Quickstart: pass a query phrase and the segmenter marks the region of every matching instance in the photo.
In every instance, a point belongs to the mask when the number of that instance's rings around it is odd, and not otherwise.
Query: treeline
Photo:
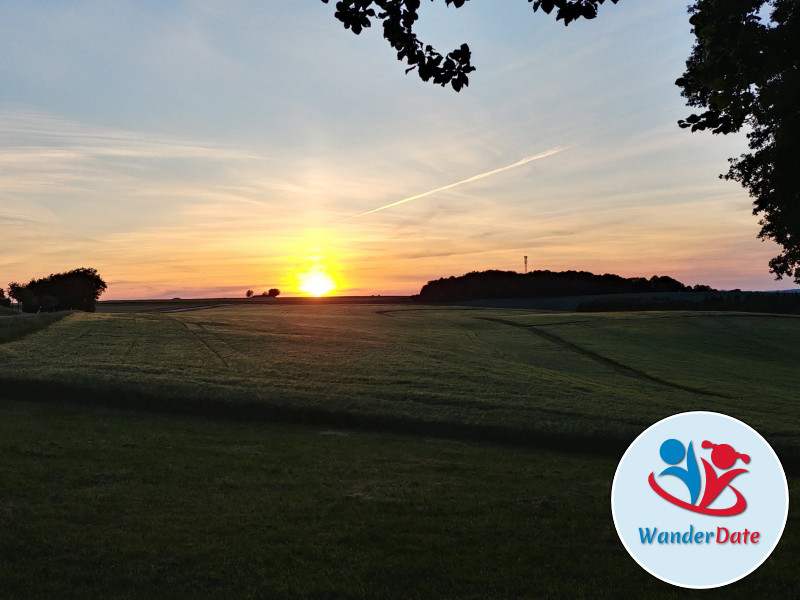
[[[705,294],[701,299],[656,298],[602,298],[587,300],[580,303],[576,310],[580,312],[638,311],[674,310],[689,311],[729,311],[786,314],[800,314],[800,293],[730,292],[717,292],[710,294]]]
[[[654,276],[649,279],[642,277],[625,278],[614,274],[598,275],[583,271],[571,271],[554,272],[547,270],[538,270],[523,274],[511,271],[490,270],[481,272],[471,272],[459,277],[442,278],[425,284],[418,295],[418,300],[430,302],[447,302],[478,299],[503,298],[522,298],[641,293],[658,293],[692,291],[714,291],[708,286],[698,285],[693,287],[687,286],[668,276]]]
[[[24,312],[49,312],[65,310],[78,310],[94,312],[96,302],[100,296],[107,288],[106,284],[94,268],[79,268],[64,273],[52,274],[47,277],[32,280],[26,284],[14,282],[9,283],[8,295],[20,304]]]

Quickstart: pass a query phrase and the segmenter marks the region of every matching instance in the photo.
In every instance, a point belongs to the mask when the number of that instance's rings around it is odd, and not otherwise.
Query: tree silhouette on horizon
[[[62,273],[54,274],[38,279],[33,279],[28,283],[23,285],[16,282],[9,283],[9,295],[21,304],[23,312],[31,312],[61,310],[78,310],[94,312],[96,302],[102,294],[107,289],[107,285],[94,268],[87,268],[83,267]]]

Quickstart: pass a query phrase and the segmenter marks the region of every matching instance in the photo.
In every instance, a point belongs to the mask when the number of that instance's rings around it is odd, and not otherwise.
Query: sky
[[[522,270],[527,255],[529,269],[578,270],[634,276],[668,275],[690,285],[707,284],[720,289],[792,289],[791,281],[774,281],[767,264],[780,248],[756,238],[759,228],[749,196],[737,183],[719,179],[729,158],[747,151],[745,135],[718,136],[679,129],[676,122],[691,113],[675,84],[693,44],[684,2],[621,2],[602,6],[598,19],[564,26],[522,0],[473,0],[459,9],[424,1],[417,30],[421,39],[446,52],[468,41],[476,69],[462,93],[423,82],[413,73],[407,75],[377,25],[356,37],[332,16],[336,6],[315,0],[71,1],[0,2],[0,285],[82,267],[95,267],[109,286],[103,299],[233,297],[278,287],[283,295],[298,295],[311,273],[332,278],[340,295],[414,294],[429,280],[483,269]]]

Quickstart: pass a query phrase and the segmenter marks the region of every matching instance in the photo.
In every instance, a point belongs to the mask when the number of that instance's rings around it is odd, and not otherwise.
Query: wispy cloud
[[[552,156],[561,152],[570,147],[561,147],[551,149],[535,155],[524,158],[512,164],[475,175],[465,179],[418,194],[403,199],[356,215],[347,218],[345,221],[350,221],[371,214],[401,205],[412,201],[420,199],[470,183],[493,176],[506,171],[517,168],[531,162]]]
[[[260,160],[264,157],[237,148],[160,134],[152,134],[101,127],[93,127],[80,122],[48,114],[22,110],[7,106],[0,106],[0,143],[3,147],[0,160],[8,162],[58,158],[74,158],[100,156],[166,159],[164,158]]]

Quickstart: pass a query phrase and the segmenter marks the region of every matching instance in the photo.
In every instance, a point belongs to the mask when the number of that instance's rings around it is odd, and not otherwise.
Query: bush
[[[21,304],[24,312],[50,312],[58,310],[79,310],[91,312],[95,312],[95,303],[103,292],[107,289],[107,286],[94,268],[80,268],[65,273],[53,274],[43,279],[32,279],[28,284],[24,285],[13,282],[9,284],[9,294]]]

